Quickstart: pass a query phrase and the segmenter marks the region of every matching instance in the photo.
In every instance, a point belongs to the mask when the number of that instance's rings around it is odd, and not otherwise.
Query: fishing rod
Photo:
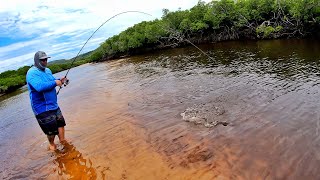
[[[77,58],[84,47],[87,43],[100,28],[110,20],[122,14],[133,12],[138,13],[140,13],[151,16],[153,15],[140,11],[125,11],[120,13],[119,13],[113,16],[100,25],[87,40],[79,51],[75,58],[73,60],[71,64],[69,69],[67,71],[66,75],[64,77],[66,78],[69,72],[72,67],[73,64]],[[213,58],[206,53],[193,43],[189,40],[187,38],[183,37],[180,34],[180,39],[181,37],[182,41],[185,41],[189,43],[196,48],[202,53],[208,57],[209,59],[213,60]],[[62,88],[62,86],[60,86],[58,91],[57,92],[57,96]],[[68,85],[69,81],[68,79],[65,84],[64,82],[64,86]],[[172,24],[170,21],[168,22]],[[179,38],[174,37],[177,39]],[[178,30],[174,31],[177,32],[177,31]]]
[[[83,49],[84,47],[97,31],[104,25],[109,21],[114,18],[122,14],[129,13],[139,13],[151,16],[153,16],[149,14],[141,11],[125,11],[120,13],[119,13],[115,15],[108,19],[97,28],[87,40],[84,44],[79,51],[76,56],[71,63],[71,64],[66,73],[64,77],[66,78],[69,72],[72,67],[73,64],[76,60],[80,53]],[[57,96],[62,88],[62,86],[60,86],[58,91],[57,92]],[[64,86],[68,85],[69,81],[68,79],[65,84],[64,82]]]

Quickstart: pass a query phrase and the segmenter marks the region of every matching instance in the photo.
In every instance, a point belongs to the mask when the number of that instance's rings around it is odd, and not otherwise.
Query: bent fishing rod
[[[100,25],[87,40],[79,51],[76,56],[71,63],[71,64],[68,70],[67,71],[66,75],[64,77],[66,78],[69,72],[72,67],[73,64],[76,60],[80,53],[84,47],[97,31],[104,25],[109,21],[114,18],[122,14],[134,12],[135,13],[139,13],[151,16],[153,16],[149,14],[141,11],[126,11],[117,14],[113,16]],[[183,37],[182,38],[183,40],[189,43],[210,59],[214,59],[206,53],[193,43],[187,39]],[[60,86],[58,91],[57,92],[57,96],[62,88],[62,86]],[[67,83],[62,84],[65,86],[68,85],[69,81],[68,79],[66,82]]]
[[[64,77],[66,78],[69,72],[72,67],[73,64],[76,60],[80,53],[88,42],[99,29],[109,21],[114,18],[122,14],[129,13],[139,13],[151,16],[153,16],[149,14],[141,11],[125,11],[120,13],[119,13],[115,15],[108,19],[99,26],[92,34],[87,40],[84,44],[79,51],[76,56],[71,63],[71,64],[66,73]],[[57,96],[62,88],[62,86],[60,86],[58,91],[57,92]],[[67,80],[65,84],[64,82],[64,86],[68,85],[69,81]]]

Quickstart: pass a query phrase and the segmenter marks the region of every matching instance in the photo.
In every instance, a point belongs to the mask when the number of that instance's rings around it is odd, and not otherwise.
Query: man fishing
[[[47,136],[49,143],[49,150],[56,150],[56,146],[54,142],[55,137],[57,134],[61,144],[66,142],[65,135],[65,131],[64,127],[66,124],[63,116],[57,102],[57,95],[55,87],[58,86],[60,87],[69,80],[65,77],[58,79],[54,78],[51,71],[47,66],[47,61],[49,57],[42,51],[37,51],[34,56],[34,65],[28,71],[26,77],[32,109],[39,124],[42,130]]]

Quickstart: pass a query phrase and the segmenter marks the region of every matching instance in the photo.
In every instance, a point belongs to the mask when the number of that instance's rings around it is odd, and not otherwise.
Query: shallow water
[[[320,145],[320,98],[320,42],[309,40],[274,40],[254,42],[226,42],[199,46],[213,58],[209,59],[193,47],[162,51],[130,58],[95,64],[88,64],[72,69],[69,74],[71,81],[69,86],[62,89],[59,95],[59,103],[67,122],[66,134],[71,143],[65,146],[59,145],[59,152],[47,151],[48,142],[42,133],[31,111],[28,93],[24,91],[11,97],[1,97],[0,108],[0,151],[1,155],[0,178],[5,179],[168,179],[319,179],[320,157],[319,149]],[[55,76],[63,76],[63,72]]]

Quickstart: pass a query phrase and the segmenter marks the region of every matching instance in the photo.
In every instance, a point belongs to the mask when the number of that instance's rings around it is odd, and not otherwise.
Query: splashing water
[[[225,121],[223,121],[223,117],[222,117],[225,113],[226,112],[223,106],[218,106],[211,104],[196,104],[191,107],[188,107],[185,111],[180,114],[181,115],[183,120],[187,122],[191,122],[195,124],[199,124],[203,125],[208,128],[216,126],[220,124],[224,125],[225,126],[229,124]]]

